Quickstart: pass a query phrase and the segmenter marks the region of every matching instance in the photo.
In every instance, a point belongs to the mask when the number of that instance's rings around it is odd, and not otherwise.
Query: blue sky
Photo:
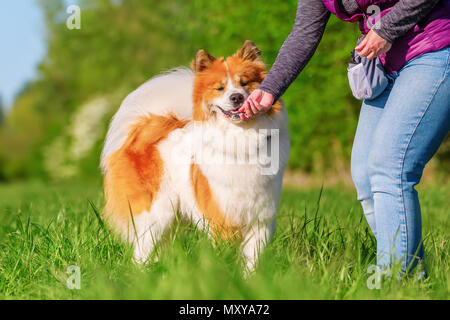
[[[21,90],[26,82],[34,79],[37,75],[36,68],[46,53],[44,18],[36,0],[0,0],[0,95],[3,103],[6,107],[10,107],[16,94]]]

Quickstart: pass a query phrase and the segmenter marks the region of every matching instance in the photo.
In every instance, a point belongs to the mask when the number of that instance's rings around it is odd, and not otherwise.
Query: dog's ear
[[[250,40],[246,40],[242,46],[238,51],[236,54],[239,57],[245,60],[252,61],[258,61],[262,62],[261,57],[261,52],[254,43]]]
[[[194,59],[191,64],[191,68],[196,72],[201,72],[203,71],[211,65],[216,59],[216,58],[211,55],[206,51],[202,49],[197,52],[197,53]]]

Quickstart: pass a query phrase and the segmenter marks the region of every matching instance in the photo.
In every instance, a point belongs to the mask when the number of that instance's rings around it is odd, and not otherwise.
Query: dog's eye
[[[222,85],[221,87],[217,88],[218,91],[223,91],[225,89]]]
[[[248,84],[248,82],[244,82],[242,79],[240,82],[240,84],[243,88],[244,87]]]

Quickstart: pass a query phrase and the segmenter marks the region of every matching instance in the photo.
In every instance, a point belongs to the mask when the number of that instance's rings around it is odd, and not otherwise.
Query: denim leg
[[[358,200],[361,202],[364,214],[371,230],[376,238],[376,226],[373,197],[368,172],[368,156],[373,144],[373,137],[379,121],[392,88],[392,81],[383,93],[378,98],[371,100],[365,100],[362,105],[359,118],[351,155],[351,174],[357,193]]]
[[[406,272],[425,256],[422,241],[421,211],[417,192],[414,188],[420,181],[425,165],[435,153],[450,129],[450,84],[449,73],[450,47],[442,50],[426,54],[407,63],[399,73],[385,106],[384,111],[375,131],[373,147],[369,155],[369,173],[371,188],[373,194],[377,233],[377,243],[378,265],[389,266],[398,259],[401,263],[402,271]]]

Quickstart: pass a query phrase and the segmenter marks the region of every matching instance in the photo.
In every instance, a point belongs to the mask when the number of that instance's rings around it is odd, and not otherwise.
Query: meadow
[[[241,259],[236,245],[219,241],[214,249],[206,235],[187,223],[177,222],[157,247],[157,261],[145,266],[136,265],[132,260],[132,248],[115,236],[101,218],[100,214],[103,201],[101,183],[66,182],[59,184],[46,184],[37,181],[0,185],[0,299],[449,299],[450,280],[449,275],[449,205],[450,183],[420,187],[422,205],[428,279],[418,282],[412,276],[399,279],[392,277],[382,282],[380,289],[369,289],[367,283],[371,275],[368,268],[375,263],[376,242],[364,219],[353,190],[343,186],[305,189],[284,187],[274,240],[264,252],[256,272],[246,279],[242,276]],[[67,288],[67,268],[72,265],[79,266],[81,273],[80,290]]]
[[[325,177],[325,187],[304,186],[302,178],[292,180],[297,187],[284,187],[274,238],[262,255],[256,272],[247,278],[243,277],[240,255],[237,245],[219,241],[214,249],[207,235],[181,220],[164,237],[157,250],[158,261],[142,267],[132,262],[132,248],[112,233],[101,217],[103,198],[98,162],[109,121],[126,95],[153,76],[177,66],[188,66],[199,49],[206,49],[216,57],[233,55],[247,38],[257,43],[269,70],[294,22],[298,0],[229,0],[221,1],[199,0],[128,0],[124,1],[78,0],[81,10],[81,29],[67,29],[67,0],[39,0],[39,6],[45,22],[44,35],[46,54],[37,67],[35,78],[24,84],[11,106],[3,106],[0,96],[0,299],[449,299],[450,171],[450,136],[446,139],[430,165],[433,173],[426,184],[420,187],[423,216],[423,234],[427,258],[429,279],[416,283],[414,275],[399,280],[395,277],[385,279],[379,290],[367,288],[374,274],[369,271],[376,261],[376,242],[368,227],[353,189],[344,185],[333,186],[349,168],[351,150],[361,103],[353,98],[348,86],[347,71],[348,59],[360,33],[356,24],[344,23],[332,16],[315,55],[283,97],[288,112],[291,149],[288,169],[312,177]],[[68,289],[67,282],[71,265],[81,270],[80,289]],[[7,30],[15,31],[16,25]]]

